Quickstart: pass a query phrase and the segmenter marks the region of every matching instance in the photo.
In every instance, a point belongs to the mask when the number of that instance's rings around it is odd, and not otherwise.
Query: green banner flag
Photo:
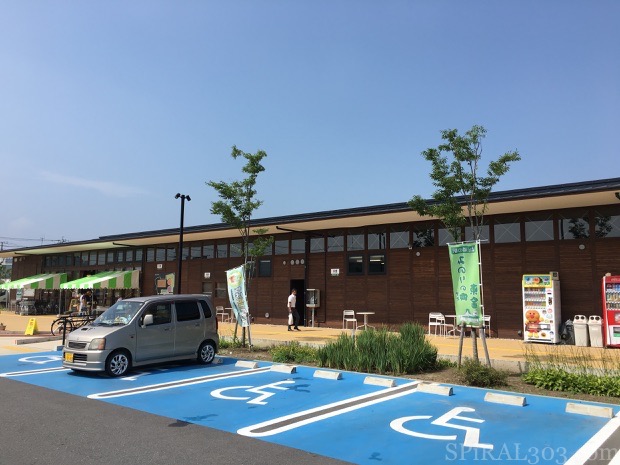
[[[455,306],[456,322],[458,326],[464,323],[468,326],[480,327],[482,323],[479,257],[479,245],[476,241],[475,243],[453,244],[448,245],[449,250]]]
[[[229,300],[237,321],[241,327],[247,327],[250,325],[249,316],[249,310],[246,295],[245,277],[243,264],[238,267],[227,271],[227,280]]]

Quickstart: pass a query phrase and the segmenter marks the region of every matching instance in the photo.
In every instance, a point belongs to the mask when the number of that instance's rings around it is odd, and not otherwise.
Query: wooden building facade
[[[321,299],[315,321],[321,325],[342,327],[342,310],[372,311],[371,323],[394,325],[409,321],[427,324],[429,311],[440,311],[449,315],[454,311],[447,243],[455,241],[438,220],[419,217],[404,203],[255,220],[255,227],[267,228],[274,239],[273,249],[259,259],[249,286],[249,304],[255,323],[286,324],[286,304],[291,288],[298,288],[299,308],[303,308],[305,289],[320,289]],[[521,285],[522,274],[558,272],[561,284],[562,322],[578,314],[601,315],[601,278],[605,273],[620,274],[620,178],[492,193],[483,231],[482,254],[482,275],[485,313],[490,315],[493,336],[516,338],[523,325]],[[236,230],[222,224],[184,227],[184,248],[178,251],[179,229],[103,237],[88,241],[0,252],[0,257],[13,257],[13,279],[48,272],[68,272],[71,279],[106,270],[141,269],[140,295],[156,294],[156,282],[164,275],[175,275],[181,253],[183,293],[207,293],[217,305],[228,306],[225,271],[241,264],[241,240]],[[463,228],[462,241],[472,237],[469,228]],[[100,299],[112,301],[115,295],[106,293]],[[309,312],[303,312],[304,321],[309,319]]]

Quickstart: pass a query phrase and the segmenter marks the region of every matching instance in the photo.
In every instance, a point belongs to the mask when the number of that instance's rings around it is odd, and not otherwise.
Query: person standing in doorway
[[[88,290],[81,296],[80,301],[80,313],[84,315],[89,315],[92,307],[92,294],[91,290]]]
[[[296,293],[297,293],[296,289],[292,289],[290,294],[288,298],[288,331],[292,331],[291,324],[293,324],[295,330],[300,331],[298,327],[299,319],[299,315],[296,309]]]

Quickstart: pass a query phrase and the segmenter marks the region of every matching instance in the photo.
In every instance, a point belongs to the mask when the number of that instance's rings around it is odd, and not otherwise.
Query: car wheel
[[[215,346],[213,342],[209,341],[204,341],[201,345],[198,351],[198,359],[199,363],[204,364],[210,364],[214,360],[216,352]]]
[[[123,350],[113,352],[106,360],[105,369],[107,374],[112,377],[116,377],[121,376],[128,372],[131,366],[130,356],[127,352]]]

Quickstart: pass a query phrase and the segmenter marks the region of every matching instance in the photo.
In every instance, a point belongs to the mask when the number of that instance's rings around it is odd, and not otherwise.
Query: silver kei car
[[[199,363],[208,364],[213,361],[219,346],[218,327],[216,314],[210,301],[205,295],[160,295],[131,298],[119,301],[112,306],[92,322],[75,330],[68,335],[63,352],[63,366],[78,371],[104,372],[113,377],[124,375],[134,367],[157,363],[176,361],[195,358]]]

